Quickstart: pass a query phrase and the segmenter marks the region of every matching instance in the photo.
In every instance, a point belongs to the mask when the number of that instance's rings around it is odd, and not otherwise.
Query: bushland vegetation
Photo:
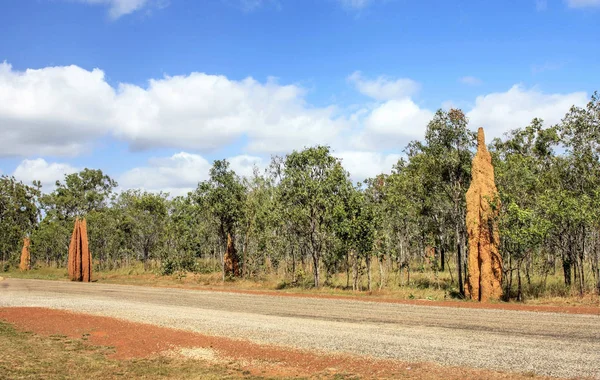
[[[280,287],[307,286],[321,287],[336,286],[359,290],[436,285],[457,298],[465,294],[464,284],[469,270],[467,258],[466,193],[471,181],[471,164],[476,148],[476,135],[463,112],[455,109],[448,111],[439,110],[429,123],[423,140],[410,142],[404,149],[405,156],[387,173],[353,184],[343,162],[326,146],[313,146],[281,156],[272,156],[269,167],[244,178],[236,174],[225,159],[214,161],[209,177],[187,195],[178,197],[132,189],[116,192],[117,182],[99,170],[86,169],[64,177],[51,192],[43,192],[40,183],[24,184],[7,175],[0,178],[0,258],[3,271],[18,267],[24,237],[30,237],[31,267],[66,267],[69,242],[76,217],[86,217],[95,270],[106,271],[143,266],[145,271],[166,275],[186,273],[222,273],[224,256],[229,238],[239,259],[239,275],[244,281],[276,277]],[[500,201],[497,219],[503,268],[502,285],[505,298],[596,294],[600,289],[600,101],[597,93],[584,108],[573,107],[559,124],[547,126],[538,118],[488,143]]]

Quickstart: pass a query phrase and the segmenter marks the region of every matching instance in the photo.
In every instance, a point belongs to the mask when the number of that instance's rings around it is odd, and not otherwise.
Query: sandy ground
[[[382,359],[392,359],[407,362],[430,362],[446,365],[532,373],[561,377],[587,377],[600,378],[600,315],[583,315],[503,310],[471,309],[312,298],[280,297],[274,296],[98,284],[86,284],[33,280],[6,279],[0,283],[0,307],[31,306],[70,310],[175,328],[211,335],[249,340],[254,343],[284,346],[328,352],[354,354]]]

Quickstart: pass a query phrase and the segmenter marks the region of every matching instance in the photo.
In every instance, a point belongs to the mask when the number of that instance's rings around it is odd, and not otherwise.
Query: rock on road
[[[213,335],[244,339],[263,344],[272,344],[326,352],[337,352],[414,362],[435,362],[443,365],[462,366],[564,377],[590,377],[600,379],[600,315],[580,315],[519,311],[422,306],[362,301],[278,296],[102,284],[88,284],[35,280],[6,279],[0,282],[0,307],[31,306],[69,310],[118,318]]]

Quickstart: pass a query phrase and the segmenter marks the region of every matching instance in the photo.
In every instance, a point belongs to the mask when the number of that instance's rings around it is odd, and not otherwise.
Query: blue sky
[[[379,0],[0,0],[0,89],[0,126],[5,142],[0,148],[0,170],[28,182],[35,178],[43,180],[46,190],[66,173],[85,167],[102,168],[125,188],[136,187],[182,194],[206,177],[211,161],[228,157],[239,174],[250,175],[253,164],[264,168],[271,154],[281,154],[313,144],[330,144],[356,180],[389,170],[408,141],[420,138],[434,110],[457,105],[467,112],[473,129],[482,125],[491,139],[510,129],[524,126],[535,116],[557,123],[572,104],[584,105],[593,91],[600,90],[600,40],[596,34],[600,18],[600,0],[443,1]]]

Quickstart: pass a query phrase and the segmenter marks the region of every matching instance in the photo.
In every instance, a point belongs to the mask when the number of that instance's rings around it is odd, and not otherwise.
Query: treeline
[[[407,284],[413,271],[448,272],[457,293],[462,293],[467,270],[466,198],[476,139],[462,110],[438,111],[428,125],[424,140],[411,142],[405,149],[406,157],[397,162],[390,175],[381,175],[354,185],[340,160],[325,146],[312,147],[283,156],[273,156],[268,168],[244,179],[234,173],[226,160],[215,161],[208,179],[186,196],[170,198],[168,194],[131,190],[115,193],[117,183],[99,170],[86,170],[65,176],[51,193],[44,194],[38,181],[29,186],[4,175],[0,182],[0,253],[5,267],[16,264],[24,236],[30,236],[33,262],[64,267],[75,216],[87,217],[91,251],[98,269],[114,269],[142,261],[146,267],[168,275],[177,271],[219,271],[228,236],[232,237],[241,260],[242,276],[253,279],[274,272],[292,285],[310,276],[314,286],[328,285],[333,276],[344,274],[349,287],[358,288],[363,276],[367,277],[367,287],[385,287],[393,272],[400,286]],[[523,283],[531,284],[535,277],[544,289],[547,278],[561,272],[565,288],[583,293],[600,290],[600,102],[596,93],[585,108],[573,107],[558,125],[544,127],[540,119],[489,143],[501,204],[499,220],[505,295],[521,298]],[[378,284],[371,279],[372,263],[378,264]]]

